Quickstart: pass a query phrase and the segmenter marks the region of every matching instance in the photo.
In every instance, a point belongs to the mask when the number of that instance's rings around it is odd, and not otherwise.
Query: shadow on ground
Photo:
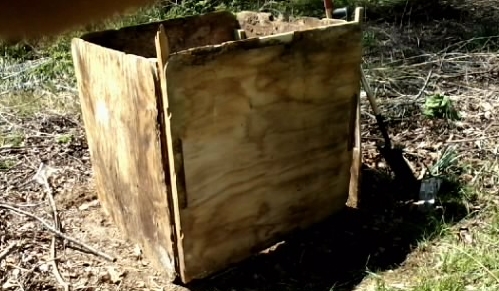
[[[188,289],[195,291],[218,290],[223,291],[228,290],[247,291],[245,290],[272,291],[301,290],[305,291],[352,290],[367,275],[367,271],[382,271],[399,266],[419,241],[426,239],[433,234],[438,234],[443,223],[450,224],[459,220],[466,214],[465,206],[455,203],[442,205],[446,215],[441,211],[426,213],[417,210],[400,201],[403,191],[401,187],[397,187],[388,175],[363,167],[362,200],[359,210],[347,209],[324,222],[291,237],[270,254],[260,255],[246,261],[234,268],[210,278],[189,284]],[[452,193],[453,189],[449,188],[445,192]]]

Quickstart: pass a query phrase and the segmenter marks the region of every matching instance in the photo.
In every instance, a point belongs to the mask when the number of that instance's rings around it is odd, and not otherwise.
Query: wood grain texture
[[[194,47],[219,44],[223,42],[230,41],[235,39],[234,31],[239,28],[239,24],[235,16],[229,12],[222,11],[187,17],[171,19],[157,22],[153,22],[135,26],[125,27],[115,30],[109,30],[91,33],[85,35],[80,37],[88,42],[99,45],[106,48],[115,50],[148,58],[156,58],[155,38],[159,25],[162,24],[169,40],[170,48],[169,46],[170,53],[174,53],[183,50]]]
[[[72,48],[83,114],[99,197],[105,209],[128,237],[144,246],[146,254],[159,267],[168,271],[172,279],[176,270],[184,283],[207,276],[262,250],[293,230],[306,227],[327,217],[343,207],[357,178],[355,165],[360,152],[358,98],[360,89],[361,29],[357,21],[309,30],[315,25],[326,25],[324,21],[296,23],[282,29],[298,31],[255,39],[255,29],[274,33],[274,29],[265,29],[265,23],[252,23],[251,39],[235,41],[240,24],[235,16],[226,11],[85,35],[73,41]],[[163,24],[165,33],[157,34],[159,24]],[[160,71],[166,62],[166,71]]]
[[[144,58],[110,50],[105,50],[98,46],[79,39],[74,39],[72,43],[72,52],[78,85],[84,123],[90,151],[98,197],[106,211],[127,236],[140,243],[144,248],[145,254],[173,280],[175,274],[173,246],[173,236],[167,196],[167,179],[165,175],[158,123],[157,95],[160,97],[156,63]]]
[[[180,220],[175,222],[183,235],[178,242],[184,251],[184,261],[180,273],[184,282],[218,271],[276,242],[280,236],[298,228],[304,228],[325,218],[343,207],[348,197],[352,156],[352,137],[354,129],[351,125],[360,88],[361,30],[357,23],[347,23],[340,25],[293,32],[278,37],[281,41],[273,39],[260,40],[256,38],[179,52],[170,56],[166,71],[173,141],[178,145],[174,150],[183,157],[184,187],[186,203],[180,211]]]
[[[360,118],[361,114],[360,103],[360,92],[357,96],[354,108],[355,112],[354,118],[352,120],[352,125],[354,129],[352,136],[352,159],[350,172],[351,176],[349,190],[349,195],[346,205],[352,208],[357,208],[359,204],[360,188],[362,176],[362,154],[361,131],[361,125]],[[363,22],[362,16],[363,18],[364,9],[360,7],[355,8],[354,22],[361,26]],[[359,70],[362,70],[362,67],[359,67]]]
[[[349,194],[347,202],[347,206],[354,208],[358,208],[361,180],[362,158],[361,131],[361,127],[360,118],[361,113],[360,108],[360,95],[358,95],[355,104],[354,108],[355,112],[354,119],[354,125],[352,149],[352,158],[350,172],[350,179]]]

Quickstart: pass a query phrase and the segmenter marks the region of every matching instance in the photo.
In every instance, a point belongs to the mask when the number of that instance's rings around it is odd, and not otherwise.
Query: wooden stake
[[[160,103],[164,114],[164,133],[166,136],[166,143],[168,170],[170,181],[170,191],[168,199],[169,210],[173,211],[173,215],[170,215],[172,228],[174,228],[175,238],[173,242],[173,252],[175,255],[176,272],[183,278],[185,268],[183,255],[182,230],[180,220],[180,209],[186,206],[183,197],[179,197],[177,186],[177,181],[171,129],[167,88],[167,82],[166,69],[167,63],[170,53],[169,41],[163,25],[161,23],[160,25],[155,38],[158,67],[158,71],[162,93]]]
[[[326,18],[331,19],[332,19],[332,17],[333,5],[332,0],[324,0],[324,6],[326,14]]]

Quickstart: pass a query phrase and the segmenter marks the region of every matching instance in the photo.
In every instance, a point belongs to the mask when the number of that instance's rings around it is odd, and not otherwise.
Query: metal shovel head
[[[390,168],[391,168],[395,176],[395,179],[407,186],[408,190],[414,188],[417,184],[417,180],[411,168],[407,163],[403,155],[403,150],[398,147],[388,148],[384,146],[378,146],[378,149]]]

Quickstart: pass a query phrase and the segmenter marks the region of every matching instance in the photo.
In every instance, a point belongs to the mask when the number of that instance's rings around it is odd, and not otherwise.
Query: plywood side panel
[[[167,197],[167,191],[158,126],[157,96],[159,92],[158,78],[156,74],[156,63],[146,59],[102,48],[79,39],[74,39],[72,43],[72,51],[79,91],[84,122],[99,199],[105,209],[119,227],[133,240],[140,243],[150,258],[156,258],[156,264],[164,270],[168,271],[172,280],[174,272],[174,258],[172,248],[172,232]]]
[[[164,26],[169,42],[170,53],[174,53],[178,51],[194,47],[209,45],[213,45],[232,40],[234,40],[234,30],[240,26],[235,15],[229,12],[222,11],[200,15],[171,19],[134,26],[124,27],[118,30],[109,30],[97,32],[93,32],[82,36],[83,40],[111,49],[120,51],[128,54],[132,54],[149,58],[156,58],[156,53],[154,39],[160,23]]]
[[[184,282],[210,274],[244,258],[277,240],[279,236],[296,228],[304,228],[325,218],[344,206],[348,196],[352,155],[350,142],[352,133],[351,121],[360,88],[361,30],[354,22],[343,25],[293,33],[281,37],[284,41],[249,39],[244,41],[227,43],[220,46],[194,49],[172,55],[167,66],[168,93],[174,142],[178,144],[177,153],[183,155],[184,187],[186,203],[180,211],[179,227],[184,236],[179,242],[183,248],[184,260],[181,274]]]

